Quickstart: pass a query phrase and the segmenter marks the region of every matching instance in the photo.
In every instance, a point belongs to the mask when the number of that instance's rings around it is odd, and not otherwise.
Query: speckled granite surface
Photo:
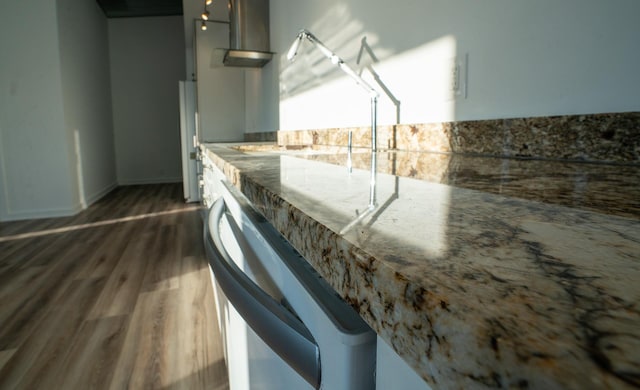
[[[377,210],[343,234],[338,233],[366,209],[369,197],[369,171],[355,168],[350,175],[338,160],[347,156],[298,151],[278,153],[242,153],[225,145],[206,145],[207,155],[321,274],[400,355],[435,388],[572,388],[640,388],[640,167],[463,157],[440,154],[416,154],[378,153]],[[354,155],[366,168],[369,154]],[[381,172],[405,173],[404,177]]]
[[[513,156],[538,158],[620,162],[640,164],[640,112],[597,114],[467,121],[388,126],[380,126],[378,130],[378,148],[414,151],[447,152],[497,156]],[[355,128],[325,129],[277,132],[277,142],[284,145],[295,144],[346,145],[349,131],[353,133],[353,146],[370,146],[370,128]]]
[[[568,206],[574,208],[603,212],[608,214],[634,218],[640,217],[640,177],[640,166],[603,164],[590,164],[562,161],[529,160],[479,157],[437,153],[421,153],[397,151],[383,152],[377,162],[378,172],[440,183],[512,197]],[[297,157],[340,165],[345,165],[346,154],[327,154],[307,153]],[[352,162],[354,167],[367,170],[370,166],[369,154],[353,153]],[[621,196],[617,196],[611,188],[612,183],[618,186],[617,190],[622,191]],[[555,171],[549,172],[550,165]]]

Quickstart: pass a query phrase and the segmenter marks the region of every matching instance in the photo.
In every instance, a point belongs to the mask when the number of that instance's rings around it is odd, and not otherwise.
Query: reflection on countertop
[[[376,189],[379,208],[343,234],[338,233],[368,207],[370,154],[358,152],[352,156],[354,169],[350,175],[345,168],[347,153],[244,153],[222,144],[205,145],[205,153],[336,290],[420,375],[437,388],[623,388],[640,386],[640,166],[506,159],[416,152],[378,152]]]
[[[484,157],[442,153],[386,151],[379,153],[377,168],[378,172],[444,184],[507,196],[555,204],[627,217],[640,217],[640,165],[609,164],[533,159]],[[343,154],[308,154],[300,156],[308,159],[340,165],[344,165],[347,157]],[[353,167],[363,169],[369,169],[369,155],[359,153],[352,156]]]

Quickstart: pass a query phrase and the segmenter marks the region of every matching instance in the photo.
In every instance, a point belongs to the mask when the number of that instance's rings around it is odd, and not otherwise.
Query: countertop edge
[[[538,359],[531,359],[520,367],[487,372],[471,364],[468,373],[451,367],[449,363],[462,348],[474,348],[475,356],[486,356],[490,360],[499,354],[496,337],[481,324],[470,324],[463,314],[451,310],[446,296],[438,295],[426,290],[422,284],[412,280],[412,276],[389,267],[385,262],[364,251],[253,179],[250,174],[225,159],[244,154],[229,149],[227,145],[207,145],[205,149],[210,159],[224,174],[231,183],[243,193],[328,282],[395,351],[430,385],[460,388],[487,388],[509,386],[558,388],[567,387],[567,382],[548,374],[553,372],[550,361],[542,356]],[[440,332],[445,326],[457,329],[459,340],[447,340]],[[580,364],[569,364],[564,370],[574,371],[584,369]],[[615,378],[610,381],[605,377],[605,383],[619,383]],[[498,340],[503,343],[510,340]],[[575,383],[571,387],[580,385]]]

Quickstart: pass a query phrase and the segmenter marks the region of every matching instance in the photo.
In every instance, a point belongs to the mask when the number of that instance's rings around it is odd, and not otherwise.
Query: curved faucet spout
[[[292,61],[294,60],[297,55],[298,47],[299,49],[300,44],[304,38],[304,33],[301,31],[296,38],[292,44],[287,54],[287,60]]]

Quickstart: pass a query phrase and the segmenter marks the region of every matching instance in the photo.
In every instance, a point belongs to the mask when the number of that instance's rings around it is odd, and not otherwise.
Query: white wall
[[[279,99],[279,95],[278,60],[279,56],[277,54],[272,61],[267,64],[262,68],[247,70],[245,74],[245,133],[278,131],[279,127],[279,111],[276,106]],[[305,111],[310,111],[310,107]]]
[[[367,95],[306,43],[295,63],[288,63],[284,56],[299,29],[306,27],[354,68],[361,41],[365,36],[379,62],[372,65],[391,92],[401,101],[401,123],[568,114],[639,111],[640,73],[636,71],[640,58],[640,25],[636,20],[640,10],[640,3],[634,0],[615,0],[608,2],[594,0],[536,1],[487,0],[482,2],[457,0],[444,2],[435,0],[386,2],[379,0],[310,0],[302,2],[271,0],[271,45],[278,58],[247,84],[247,106],[256,112],[246,112],[266,125],[266,130],[369,125],[369,105]],[[463,59],[468,54],[467,98],[449,93],[451,58]],[[379,123],[396,123],[395,106],[383,95],[380,100]]]
[[[135,184],[178,181],[182,180],[180,152],[178,81],[184,79],[185,70],[183,18],[179,16],[128,18],[109,19],[108,24],[113,116],[118,184]]]
[[[223,24],[210,24],[207,31],[197,30],[196,34],[197,48],[197,87],[200,139],[204,142],[221,142],[240,141],[244,140],[245,124],[245,87],[244,70],[240,68],[225,67],[217,65],[211,66],[213,52],[217,48],[228,48],[228,26]]]
[[[200,30],[201,22],[199,18],[204,9],[204,2],[200,0],[183,0],[186,56],[187,64],[186,75],[187,79],[191,79],[195,76],[197,83],[199,126],[199,132],[200,140],[204,142],[214,142],[243,141],[246,127],[245,118],[245,77],[246,69],[222,67],[217,63],[212,67],[212,55],[215,48],[229,48],[229,28],[227,24],[209,22],[207,31]],[[227,3],[222,1],[215,1],[208,8],[211,20],[229,21]]]
[[[79,206],[75,201],[72,176],[69,171],[69,146],[66,138],[56,12],[56,3],[46,0],[26,2],[0,2],[0,108],[0,190],[0,220],[66,215],[76,212]]]
[[[58,29],[59,33],[61,69],[63,92],[65,127],[68,145],[69,169],[74,182],[73,186],[77,188],[76,201],[85,207],[99,198],[116,186],[115,158],[111,104],[107,26],[107,20],[96,2],[81,0],[57,0]]]

